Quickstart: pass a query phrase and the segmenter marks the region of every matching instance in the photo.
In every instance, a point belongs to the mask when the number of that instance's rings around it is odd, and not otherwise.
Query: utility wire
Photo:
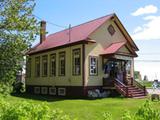
[[[64,26],[53,23],[49,21],[45,21],[49,24],[57,27],[65,28],[65,29],[69,27],[65,26]],[[33,14],[33,16],[40,20],[44,20],[42,18],[38,17],[38,16]]]
[[[140,55],[160,55],[160,53],[137,53]]]
[[[133,60],[136,62],[150,62],[155,63],[160,62],[160,60]]]

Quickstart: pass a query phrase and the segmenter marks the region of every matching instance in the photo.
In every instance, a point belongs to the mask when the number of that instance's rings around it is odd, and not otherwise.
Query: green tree
[[[24,56],[26,52],[31,45],[31,44],[35,39],[36,35],[38,32],[38,24],[32,12],[33,12],[35,5],[35,1],[33,0],[0,0],[0,89],[1,87],[0,92],[6,92],[7,88],[11,88],[11,86],[15,80],[17,71],[22,67],[20,63],[24,60]]]

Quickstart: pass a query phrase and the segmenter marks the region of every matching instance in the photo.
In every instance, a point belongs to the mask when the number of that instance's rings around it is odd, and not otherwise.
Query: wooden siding
[[[30,78],[26,78],[26,85],[39,85],[60,86],[82,86],[82,74],[81,75],[75,76],[72,75],[72,50],[75,49],[80,48],[81,50],[81,66],[82,64],[82,45],[75,45],[75,46],[59,49],[43,53],[36,54],[29,56],[32,60],[31,70],[32,74]],[[48,73],[47,77],[42,77],[42,65],[41,64],[41,68],[41,72],[40,77],[35,77],[35,58],[40,55],[41,61],[40,65],[41,63],[42,64],[42,57],[42,56],[47,55],[48,55]],[[65,51],[66,55],[66,65],[65,69],[66,75],[64,76],[59,76],[58,73],[59,61],[58,57],[60,52],[62,52]],[[56,55],[56,76],[50,76],[50,54],[54,54],[55,53]],[[81,73],[82,73],[82,69],[81,69]],[[82,68],[82,66],[80,67]]]
[[[93,86],[97,85],[98,86],[102,86],[102,79],[105,75],[104,74],[102,63],[102,56],[100,56],[100,53],[112,43],[119,42],[125,42],[127,41],[116,25],[112,20],[109,20],[101,26],[101,27],[91,34],[89,38],[96,41],[96,43],[90,43],[86,45],[85,44],[86,52],[85,67],[86,73],[85,80],[86,78],[85,85],[86,86]],[[90,76],[89,73],[89,56],[98,56],[98,76]],[[111,36],[108,31],[107,29],[110,24],[111,26],[111,23],[114,28],[116,32]],[[120,50],[120,52],[124,52],[131,53],[126,49],[128,48],[122,47]]]

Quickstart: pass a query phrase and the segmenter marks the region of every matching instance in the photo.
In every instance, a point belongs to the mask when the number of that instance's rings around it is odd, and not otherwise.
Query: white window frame
[[[58,95],[61,96],[65,96],[66,94],[66,88],[58,88]],[[61,90],[65,91],[63,92],[65,93],[61,93]]]
[[[34,87],[34,93],[36,94],[40,94],[40,87]],[[37,92],[37,90],[38,90],[38,91]]]
[[[90,56],[89,59],[89,70],[90,76],[94,76],[98,75],[98,57],[96,56]],[[92,61],[92,59],[95,59],[95,62]],[[97,72],[94,72],[95,71]]]
[[[54,87],[49,87],[49,94],[52,95],[56,95],[56,88]],[[54,92],[52,91],[54,88]]]
[[[41,94],[45,94],[44,95],[48,94],[48,88],[46,87],[41,87]],[[45,93],[44,91],[45,89]]]

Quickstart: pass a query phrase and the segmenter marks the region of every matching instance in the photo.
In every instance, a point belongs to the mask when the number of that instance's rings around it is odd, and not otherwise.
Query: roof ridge
[[[110,16],[114,16],[115,14],[116,13],[112,13],[107,15],[91,20],[88,21],[74,26],[70,28],[71,29],[82,25],[85,24],[95,21],[99,19],[100,19]],[[60,31],[58,31],[47,36],[48,37],[55,34],[68,30],[70,29],[69,28],[65,28],[67,29],[64,29]]]

